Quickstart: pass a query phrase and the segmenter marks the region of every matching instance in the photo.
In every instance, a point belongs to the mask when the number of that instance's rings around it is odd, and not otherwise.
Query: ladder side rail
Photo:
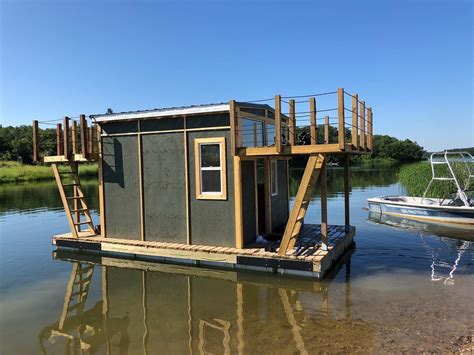
[[[71,211],[69,206],[67,197],[65,193],[64,188],[58,168],[57,164],[53,163],[51,166],[53,171],[60,195],[62,201],[65,209],[66,215],[66,216],[68,220],[73,237],[78,238],[78,234],[73,220],[72,218]]]

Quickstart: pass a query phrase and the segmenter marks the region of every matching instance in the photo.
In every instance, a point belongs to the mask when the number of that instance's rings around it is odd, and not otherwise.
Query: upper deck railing
[[[357,94],[351,94],[340,88],[335,91],[311,95],[293,96],[294,97],[276,95],[274,99],[258,100],[258,105],[254,102],[238,102],[231,100],[230,104],[233,152],[238,155],[304,154],[325,152],[330,153],[367,153],[372,151],[373,143],[373,115],[372,108],[367,106],[365,101],[360,100]],[[270,101],[274,101],[274,107],[269,106]]]
[[[40,121],[36,120],[33,121],[33,161],[47,163],[73,161],[80,161],[84,162],[96,160],[98,149],[98,126],[88,127],[85,115],[80,114],[77,120],[67,117],[61,120]],[[41,140],[40,131],[40,126],[55,126],[55,147]],[[54,123],[61,121],[63,123]]]

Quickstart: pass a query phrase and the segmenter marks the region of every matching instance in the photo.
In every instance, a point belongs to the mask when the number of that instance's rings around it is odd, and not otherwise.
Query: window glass
[[[217,142],[216,144],[202,144],[200,145],[201,153],[201,167],[220,167],[220,146]]]
[[[221,171],[219,170],[202,170],[201,177],[202,175],[202,178],[201,185],[202,183],[201,192],[205,193],[208,192],[215,192],[220,193],[221,191]]]

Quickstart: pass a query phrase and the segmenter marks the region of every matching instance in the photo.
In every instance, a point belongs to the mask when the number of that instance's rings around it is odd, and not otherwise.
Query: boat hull
[[[419,202],[419,198],[412,198],[411,202],[409,198],[399,197],[397,202],[395,197],[381,197],[368,199],[369,209],[372,212],[427,222],[437,223],[458,224],[467,226],[471,226],[474,231],[474,207],[443,206],[436,204],[423,204]]]

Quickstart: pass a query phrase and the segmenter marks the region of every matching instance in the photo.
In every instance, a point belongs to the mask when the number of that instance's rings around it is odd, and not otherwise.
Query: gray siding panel
[[[188,152],[189,172],[190,194],[190,217],[191,243],[196,244],[235,247],[235,221],[233,173],[233,159],[230,152],[230,137],[229,130],[210,131],[188,132]],[[227,199],[228,200],[200,200],[196,199],[196,185],[195,166],[194,143],[194,138],[207,138],[210,137],[226,137]]]
[[[101,126],[104,133],[109,134],[133,133],[139,132],[138,131],[138,125],[137,121],[128,121],[126,122],[118,122],[102,123]]]
[[[186,199],[184,153],[184,133],[174,133],[142,135],[144,208],[145,222],[145,240],[150,240],[167,242],[186,243]]]
[[[130,239],[140,239],[140,214],[139,189],[138,141],[136,136],[124,136],[122,137],[103,137],[103,168],[106,232],[108,237]]]
[[[256,218],[255,199],[255,178],[254,161],[242,161],[242,203],[243,225],[243,233],[244,245],[248,243],[254,242],[256,237],[256,223],[255,216]]]
[[[278,195],[272,196],[271,217],[272,231],[279,232],[283,232],[289,217],[288,214],[288,195],[287,172],[287,160],[279,160],[277,165],[278,175]]]
[[[154,131],[173,130],[180,129],[184,129],[184,118],[180,117],[176,117],[172,118],[150,119],[140,121],[140,132]]]
[[[186,119],[186,127],[189,129],[198,128],[211,127],[215,126],[216,127],[222,126],[221,127],[230,125],[230,118],[229,113],[222,113],[220,114],[206,114],[190,116]]]

